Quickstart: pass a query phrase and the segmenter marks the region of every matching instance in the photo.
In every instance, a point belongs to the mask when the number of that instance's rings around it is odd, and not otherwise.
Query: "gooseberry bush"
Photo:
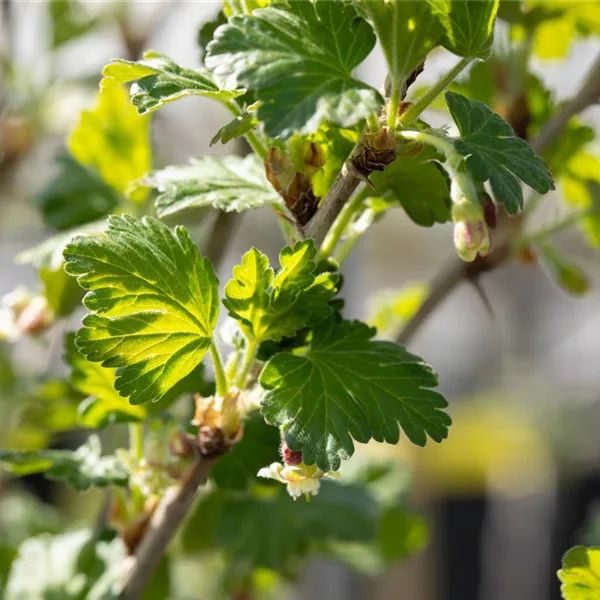
[[[15,474],[42,472],[81,491],[96,485],[111,490],[96,528],[26,540],[13,563],[4,598],[168,598],[170,587],[167,547],[178,531],[177,551],[192,555],[218,553],[226,558],[221,592],[233,598],[259,597],[279,581],[293,581],[305,559],[318,552],[352,562],[358,548],[375,570],[419,550],[426,540],[426,525],[407,505],[405,485],[392,466],[368,463],[343,471],[357,443],[444,442],[452,423],[432,365],[405,349],[416,328],[454,286],[513,261],[543,262],[557,283],[574,295],[588,291],[587,277],[551,243],[554,232],[576,225],[592,246],[600,244],[598,161],[586,148],[594,132],[572,117],[598,99],[599,67],[572,101],[560,106],[528,68],[542,29],[559,18],[570,20],[580,36],[598,32],[597,10],[592,4],[551,2],[339,0],[225,0],[220,16],[200,29],[201,68],[182,67],[159,52],[147,51],[139,61],[115,59],[105,66],[96,105],[83,113],[68,139],[69,156],[60,165],[86,189],[99,190],[95,202],[79,202],[76,194],[59,212],[50,200],[41,204],[48,221],[62,232],[20,256],[40,270],[40,293],[14,292],[5,302],[11,321],[4,336],[40,335],[83,305],[87,311],[78,330],[67,335],[63,346],[73,392],[79,395],[78,426],[100,431],[128,423],[129,445],[104,455],[96,433],[77,450],[1,450],[0,461]],[[453,222],[447,250],[457,256],[450,285],[425,290],[399,321],[394,311],[402,295],[381,308],[372,325],[345,316],[341,267],[368,228],[399,208],[420,227]],[[214,134],[210,144],[231,144],[243,137],[251,151],[245,156],[203,156],[182,164],[153,169],[150,129],[153,112],[188,95],[205,97],[223,105],[232,119]],[[251,246],[229,274],[219,264],[234,230],[233,214],[265,207],[273,212],[281,230],[281,251],[275,260]],[[557,183],[572,208],[544,228],[531,228],[533,212]],[[389,71],[377,90],[353,73],[379,42]],[[453,53],[457,63],[429,86],[418,86],[431,52]],[[574,592],[594,577],[566,564],[561,574],[566,598],[584,598]],[[31,578],[38,560],[60,553],[62,571]],[[503,69],[513,86],[494,97],[494,74]],[[433,108],[446,116],[445,126],[431,127],[422,113]],[[495,27],[506,41],[502,51],[494,51]],[[578,559],[595,550],[578,549],[566,556]]]

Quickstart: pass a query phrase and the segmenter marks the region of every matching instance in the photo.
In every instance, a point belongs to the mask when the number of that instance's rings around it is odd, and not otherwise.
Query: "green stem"
[[[349,225],[351,221],[362,205],[367,196],[368,192],[362,190],[347,202],[329,230],[325,239],[318,252],[317,261],[324,259],[330,256]]]
[[[411,131],[398,131],[395,137],[418,141],[432,146],[441,152],[448,158],[450,158],[457,153],[451,141],[443,135],[411,130]]]
[[[130,454],[138,461],[143,458],[143,424],[140,422],[136,422],[134,423],[130,423],[128,427],[129,434],[129,438]]]
[[[471,62],[473,58],[462,58],[456,65],[435,83],[432,87],[428,89],[426,93],[405,112],[400,116],[399,121],[401,125],[406,126],[416,121],[419,116],[456,78]]]
[[[587,210],[583,211],[576,211],[567,215],[562,219],[531,233],[525,235],[518,241],[523,245],[528,245],[532,243],[538,243],[542,242],[549,237],[572,226],[577,223],[578,220],[585,216],[588,212]]]
[[[388,127],[393,131],[396,127],[398,117],[399,101],[399,92],[398,87],[394,84],[391,94],[387,111],[387,119]]]
[[[253,365],[258,345],[255,339],[251,336],[247,336],[247,343],[245,351],[243,363],[236,383],[238,389],[243,390],[246,384]]]
[[[366,119],[368,128],[370,132],[375,133],[381,129],[381,124],[377,115],[373,112],[368,115]]]
[[[216,387],[217,394],[222,398],[226,397],[228,393],[228,385],[222,361],[218,350],[213,342],[210,347],[211,356],[215,373]]]

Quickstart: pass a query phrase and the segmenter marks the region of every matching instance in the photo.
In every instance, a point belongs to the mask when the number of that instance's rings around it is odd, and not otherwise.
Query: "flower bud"
[[[491,230],[495,230],[497,225],[496,207],[490,196],[485,192],[481,194],[480,198],[482,202],[484,213],[485,222]]]
[[[325,153],[320,144],[313,142],[306,142],[304,146],[304,153],[303,157],[305,172],[311,178],[318,170],[324,166],[326,158]]]
[[[299,465],[302,461],[302,451],[291,451],[285,442],[286,441],[282,441],[280,451],[282,457],[285,464],[295,466]]]

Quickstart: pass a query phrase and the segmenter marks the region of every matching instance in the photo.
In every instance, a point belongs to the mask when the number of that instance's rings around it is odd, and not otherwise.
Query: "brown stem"
[[[207,458],[199,456],[183,482],[179,486],[168,489],[165,493],[154,513],[147,529],[133,556],[129,557],[124,568],[122,595],[123,600],[138,600],[155,571],[173,536],[178,529],[194,500],[198,487],[205,482],[218,456]]]
[[[442,270],[433,280],[430,287],[431,291],[428,297],[414,316],[407,322],[396,338],[397,343],[408,344],[422,325],[438,306],[464,281],[475,280],[483,273],[494,269],[510,260],[512,241],[517,228],[508,227],[508,233],[494,251],[485,259],[485,268],[481,268],[480,258],[472,263],[463,263],[456,259]],[[600,98],[600,54],[593,64],[577,94],[546,122],[537,135],[530,142],[533,149],[538,153],[542,153],[562,135],[570,119],[593,104],[598,102]],[[506,219],[506,224],[518,224],[518,219]]]

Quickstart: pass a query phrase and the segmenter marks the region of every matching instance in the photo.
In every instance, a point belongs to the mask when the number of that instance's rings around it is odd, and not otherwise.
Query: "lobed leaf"
[[[91,435],[86,443],[74,451],[64,450],[19,451],[11,450],[0,450],[0,462],[5,463],[11,472],[20,475],[25,475],[35,473],[44,473],[49,479],[63,480],[76,490],[87,490],[90,486],[105,487],[112,484],[123,485],[127,483],[129,475],[123,464],[114,456],[101,456],[101,446],[99,436]]]
[[[148,118],[140,118],[130,103],[127,92],[122,86],[112,83],[101,86],[96,105],[93,109],[82,112],[78,123],[71,132],[68,141],[68,148],[75,159],[81,163],[96,170],[104,182],[123,194],[128,188],[130,183],[145,175],[151,169],[151,148]],[[90,219],[98,217],[94,215]],[[74,222],[70,221],[69,226]]]
[[[136,108],[139,115],[144,115],[155,110],[168,103],[190,95],[203,96],[224,102],[235,98],[243,94],[245,90],[223,90],[214,82],[209,73],[203,70],[189,69],[180,66],[167,56],[153,51],[148,51],[143,54],[143,59],[137,62],[120,59],[114,59],[101,71],[104,76],[103,86],[107,86],[107,80],[111,80],[121,83],[133,83],[131,90],[131,101]]]
[[[483,103],[469,99],[457,93],[447,92],[445,97],[447,106],[460,132],[460,137],[453,140],[456,150],[466,158],[467,166],[473,177],[482,182],[489,180],[496,201],[503,203],[509,214],[516,214],[523,205],[523,194],[519,179],[542,195],[554,189],[554,181],[543,159],[537,155],[525,140],[515,137],[510,125]]]
[[[272,137],[288,138],[294,133],[309,133],[317,130],[323,120],[345,127],[353,125],[381,106],[383,100],[376,90],[353,77],[352,72],[367,56],[375,45],[375,36],[369,24],[357,14],[351,3],[320,0],[316,2],[290,2],[256,10],[250,15],[231,16],[229,23],[215,30],[213,41],[207,47],[206,65],[219,78],[223,78],[227,88],[243,86],[255,91],[261,103],[257,111],[257,117],[265,126],[266,133]]]
[[[157,215],[161,218],[165,218],[198,212],[200,208],[211,207],[228,212],[252,209],[270,204],[278,206],[282,204],[281,199],[266,178],[262,163],[254,154],[244,158],[233,156],[224,157],[210,156],[199,159],[192,159],[189,165],[171,166],[151,173],[140,181],[140,185],[155,189],[159,194],[156,200]]]
[[[277,341],[284,337],[291,337],[299,330],[308,326],[314,326],[328,317],[332,312],[330,302],[338,291],[339,275],[329,272],[315,274],[317,266],[315,261],[316,249],[311,239],[296,243],[293,248],[285,247],[280,254],[280,268],[276,275],[269,265],[268,257],[253,247],[244,255],[241,265],[234,267],[233,278],[226,286],[224,304],[229,311],[229,315],[241,322],[251,336],[258,342],[269,340]]]
[[[593,547],[575,546],[567,551],[563,557],[562,568],[558,572],[558,577],[562,583],[561,589],[563,600],[596,600],[600,595],[600,548]]]
[[[460,56],[485,60],[490,57],[493,41],[494,23],[500,0],[473,0],[465,1],[443,0],[428,0],[428,4],[443,26],[445,33],[442,45],[452,52]]]
[[[102,237],[77,237],[69,243],[64,252],[67,273],[77,276],[79,284],[87,291],[83,303],[92,313],[83,319],[83,328],[78,331],[76,339],[77,346],[87,359],[107,367],[119,367],[115,387],[122,396],[129,396],[132,404],[157,401],[200,364],[210,345],[212,333],[218,318],[218,283],[210,261],[202,258],[186,230],[179,226],[173,231],[158,220],[148,217],[138,220],[127,215],[109,217],[109,228]]]
[[[279,354],[270,359],[261,373],[260,384],[266,390],[261,409],[266,421],[284,428],[286,441],[291,450],[301,450],[305,464],[315,464],[324,471],[339,469],[341,459],[349,458],[354,452],[353,439],[364,444],[371,439],[395,444],[399,441],[399,426],[412,442],[424,446],[428,436],[438,443],[446,437],[451,420],[443,410],[448,404],[441,394],[432,390],[437,384],[437,378],[429,366],[394,342],[372,340],[375,330],[360,322],[330,319],[315,329],[309,349],[304,355]]]

